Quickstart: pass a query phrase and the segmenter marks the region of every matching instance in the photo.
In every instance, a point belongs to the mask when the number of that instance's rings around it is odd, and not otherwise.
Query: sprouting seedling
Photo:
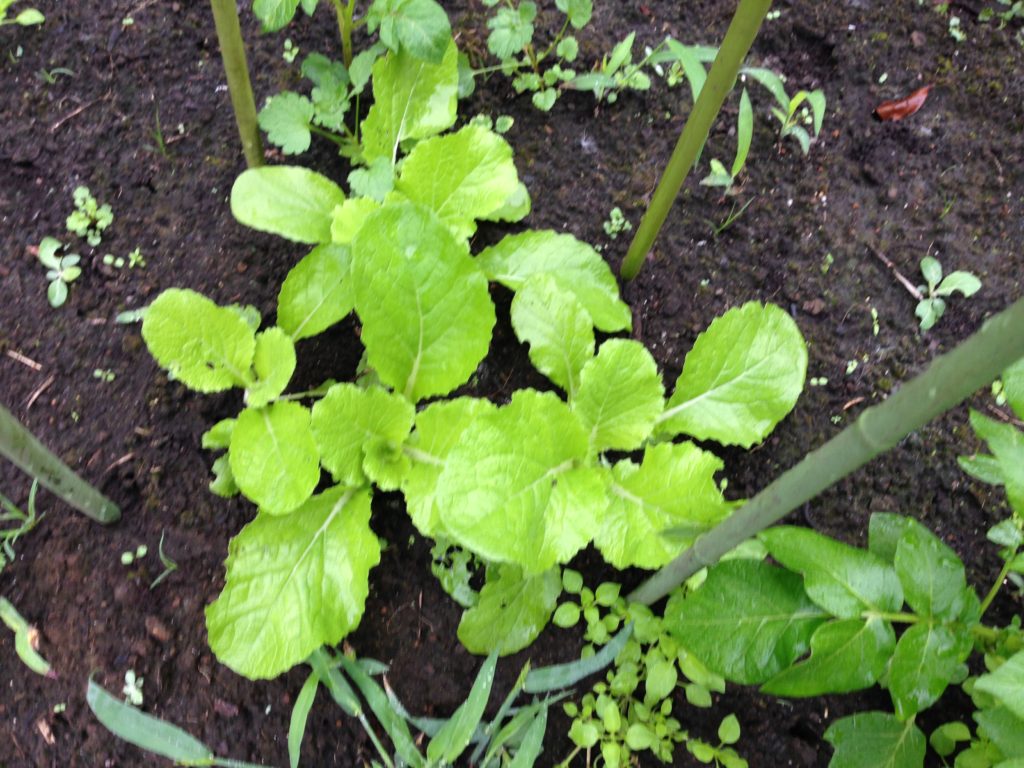
[[[13,523],[17,526],[0,530],[0,571],[15,558],[14,545],[21,536],[29,532],[37,525],[44,515],[37,515],[36,508],[36,495],[38,487],[38,481],[33,481],[29,495],[27,507],[27,512],[22,511],[7,497],[0,493],[0,523]]]
[[[79,254],[68,254],[62,257],[58,257],[57,252],[64,247],[57,239],[47,236],[40,244],[38,250],[39,261],[47,268],[46,278],[50,283],[48,287],[47,294],[50,305],[54,308],[58,308],[64,304],[68,295],[68,286],[81,275],[80,258]]]
[[[128,550],[122,552],[120,560],[123,565],[127,566],[144,557],[148,554],[148,547],[141,543],[134,551]]]
[[[9,19],[7,17],[8,10],[17,0],[0,0],[0,26],[16,24],[20,26],[30,26],[42,24],[45,20],[44,15],[38,10],[34,8],[28,8],[21,11],[13,18]]]
[[[621,209],[616,206],[610,211],[608,220],[603,223],[603,228],[606,234],[612,239],[616,239],[619,234],[632,230],[632,225],[625,217]]]
[[[51,678],[57,677],[50,665],[38,652],[39,632],[26,621],[9,601],[0,596],[0,621],[15,633],[15,651],[24,664],[33,672]]]
[[[107,204],[100,205],[87,187],[79,186],[72,192],[76,210],[69,215],[66,223],[68,230],[86,239],[89,244],[94,247],[98,246],[102,240],[102,233],[109,227],[113,220],[112,208]]]
[[[285,62],[290,64],[294,62],[300,51],[300,48],[292,42],[293,41],[289,38],[284,41],[282,57]]]
[[[144,700],[142,690],[144,682],[144,678],[136,675],[134,669],[128,669],[125,674],[125,683],[122,690],[126,701],[134,706],[138,707],[142,705]]]
[[[178,563],[165,554],[163,546],[164,542],[164,533],[162,531],[158,547],[158,556],[164,569],[150,585],[150,591],[158,585],[178,569]]]
[[[915,314],[920,320],[920,330],[928,330],[935,325],[945,312],[946,306],[945,298],[958,291],[966,297],[974,295],[982,286],[981,281],[972,273],[965,271],[955,271],[943,277],[943,271],[940,262],[932,256],[925,256],[920,263],[921,271],[928,285],[917,286],[922,297],[916,307]]]

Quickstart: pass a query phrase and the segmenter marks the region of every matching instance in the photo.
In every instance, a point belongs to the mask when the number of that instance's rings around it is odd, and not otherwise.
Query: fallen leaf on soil
[[[877,106],[874,112],[875,117],[881,121],[897,121],[914,114],[922,107],[932,86],[926,85],[902,99],[887,101],[883,102]]]

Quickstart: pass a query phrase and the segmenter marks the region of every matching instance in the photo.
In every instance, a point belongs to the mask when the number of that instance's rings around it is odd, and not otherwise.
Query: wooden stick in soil
[[[631,601],[652,604],[702,568],[713,564],[743,541],[753,536],[871,460],[895,446],[902,439],[991,382],[1018,359],[1024,358],[1024,299],[1020,299],[1008,309],[987,321],[978,332],[948,353],[934,360],[926,371],[906,384],[885,401],[864,411],[855,422],[774,481],[734,514],[694,542],[693,546],[642,584],[628,596]]]
[[[712,66],[706,81],[686,122],[676,146],[633,239],[620,270],[623,280],[632,280],[638,273],[645,257],[652,247],[688,174],[693,167],[726,97],[733,87],[741,66],[771,5],[771,0],[741,0]]]
[[[44,446],[4,407],[0,404],[0,454],[8,459],[25,472],[37,479],[39,483],[70,505],[96,521],[105,524],[116,522],[121,516],[120,510],[115,504],[86,482]]]
[[[257,113],[247,65],[246,56],[235,0],[210,0],[231,100],[247,164],[249,168],[263,166],[263,150],[257,120]]]

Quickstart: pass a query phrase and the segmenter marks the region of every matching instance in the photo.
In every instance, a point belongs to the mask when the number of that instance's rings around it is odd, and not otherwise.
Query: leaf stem
[[[1014,550],[1014,554],[1007,558],[998,576],[993,585],[982,602],[980,607],[982,616],[986,612],[998,593],[1003,583],[1009,574],[1011,567],[1011,563],[1016,553]]]

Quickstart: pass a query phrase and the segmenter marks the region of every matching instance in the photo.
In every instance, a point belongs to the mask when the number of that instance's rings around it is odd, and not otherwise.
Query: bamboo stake
[[[235,0],[210,0],[231,100],[247,164],[250,168],[263,166],[263,150],[257,120],[257,113],[247,65],[245,47],[241,32]]]

